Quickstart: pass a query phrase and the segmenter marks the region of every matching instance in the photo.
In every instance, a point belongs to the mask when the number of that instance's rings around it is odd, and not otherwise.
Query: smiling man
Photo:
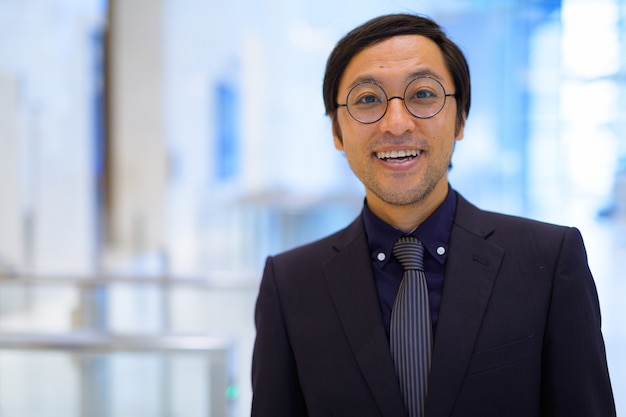
[[[600,312],[595,285],[587,264],[583,242],[579,230],[481,211],[467,201],[448,184],[448,170],[456,141],[462,139],[470,104],[470,79],[466,60],[458,47],[450,41],[434,21],[420,16],[401,14],[376,18],[351,31],[336,45],[327,63],[323,92],[326,110],[332,121],[334,141],[365,188],[365,202],[361,215],[348,227],[324,239],[267,259],[255,311],[257,331],[252,368],[253,417],[343,416],[366,417],[496,417],[605,417],[616,416],[600,324]]]
[[[421,224],[443,201],[448,191],[447,175],[455,140],[460,140],[463,135],[463,122],[456,128],[456,101],[447,98],[455,95],[445,91],[454,91],[454,85],[440,49],[431,39],[417,35],[400,35],[381,41],[356,54],[346,68],[339,84],[338,95],[346,98],[345,111],[335,110],[330,114],[335,126],[335,146],[344,152],[352,169],[365,186],[368,208],[383,220],[407,232]]]

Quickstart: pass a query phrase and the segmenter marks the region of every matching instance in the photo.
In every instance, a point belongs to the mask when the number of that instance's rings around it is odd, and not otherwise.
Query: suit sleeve
[[[566,232],[560,251],[553,280],[552,294],[544,345],[542,379],[542,415],[556,417],[586,416],[591,417],[605,417],[616,416],[616,411],[607,366],[604,342],[601,332],[600,308],[596,288],[588,266],[586,253],[580,231],[572,228]]]
[[[252,367],[252,417],[307,417],[307,413],[298,377],[295,360],[289,339],[274,270],[274,259],[270,257],[267,261],[263,275],[257,300],[255,313],[256,337],[253,354]]]

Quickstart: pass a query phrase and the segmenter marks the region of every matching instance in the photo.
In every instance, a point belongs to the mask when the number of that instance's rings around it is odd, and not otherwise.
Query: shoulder
[[[572,244],[579,249],[584,249],[582,237],[578,229],[573,227],[549,223],[523,217],[487,211],[477,208],[459,195],[458,199],[457,214],[455,218],[455,226],[470,233],[478,235],[502,247],[533,247],[540,251],[560,249],[564,244]]]
[[[481,209],[477,207],[465,199],[461,194],[457,193],[457,210],[454,224],[471,232],[488,234],[494,231],[494,229],[515,231],[527,229],[544,233],[563,233],[574,228],[545,222],[524,217],[495,212]]]
[[[489,218],[497,232],[504,233],[514,233],[523,236],[529,234],[539,234],[545,236],[560,236],[569,233],[576,229],[573,227],[545,222],[524,217],[517,216],[493,212],[485,211],[485,215]]]

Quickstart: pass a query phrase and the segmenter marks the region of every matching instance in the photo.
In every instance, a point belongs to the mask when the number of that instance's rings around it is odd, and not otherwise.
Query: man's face
[[[363,124],[353,119],[345,107],[339,107],[333,117],[338,131],[334,137],[336,149],[343,150],[354,173],[365,186],[368,204],[375,212],[388,209],[393,206],[404,206],[423,203],[427,205],[438,204],[444,199],[447,192],[447,173],[455,142],[463,137],[462,125],[455,134],[456,104],[454,97],[448,97],[442,110],[430,119],[418,119],[408,112],[402,100],[396,99],[389,101],[387,111],[383,118],[373,124]],[[341,79],[336,99],[338,103],[345,103],[347,94],[354,85],[364,80],[373,81],[385,90],[387,97],[403,97],[406,85],[419,74],[434,78],[442,84],[448,94],[455,93],[453,82],[438,46],[428,38],[417,35],[404,35],[393,37],[365,49],[353,57]],[[418,156],[388,158],[390,152],[395,152]]]

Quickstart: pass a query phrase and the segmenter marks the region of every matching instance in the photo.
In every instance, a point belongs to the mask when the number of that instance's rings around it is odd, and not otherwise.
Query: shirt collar
[[[425,248],[433,258],[443,265],[447,261],[449,239],[456,209],[456,193],[450,186],[447,196],[438,208],[421,224],[413,232],[405,233],[383,221],[371,211],[365,202],[363,210],[364,227],[366,232],[371,256],[379,261],[386,263],[392,258],[392,247],[401,236],[410,235],[417,237],[423,244]]]

